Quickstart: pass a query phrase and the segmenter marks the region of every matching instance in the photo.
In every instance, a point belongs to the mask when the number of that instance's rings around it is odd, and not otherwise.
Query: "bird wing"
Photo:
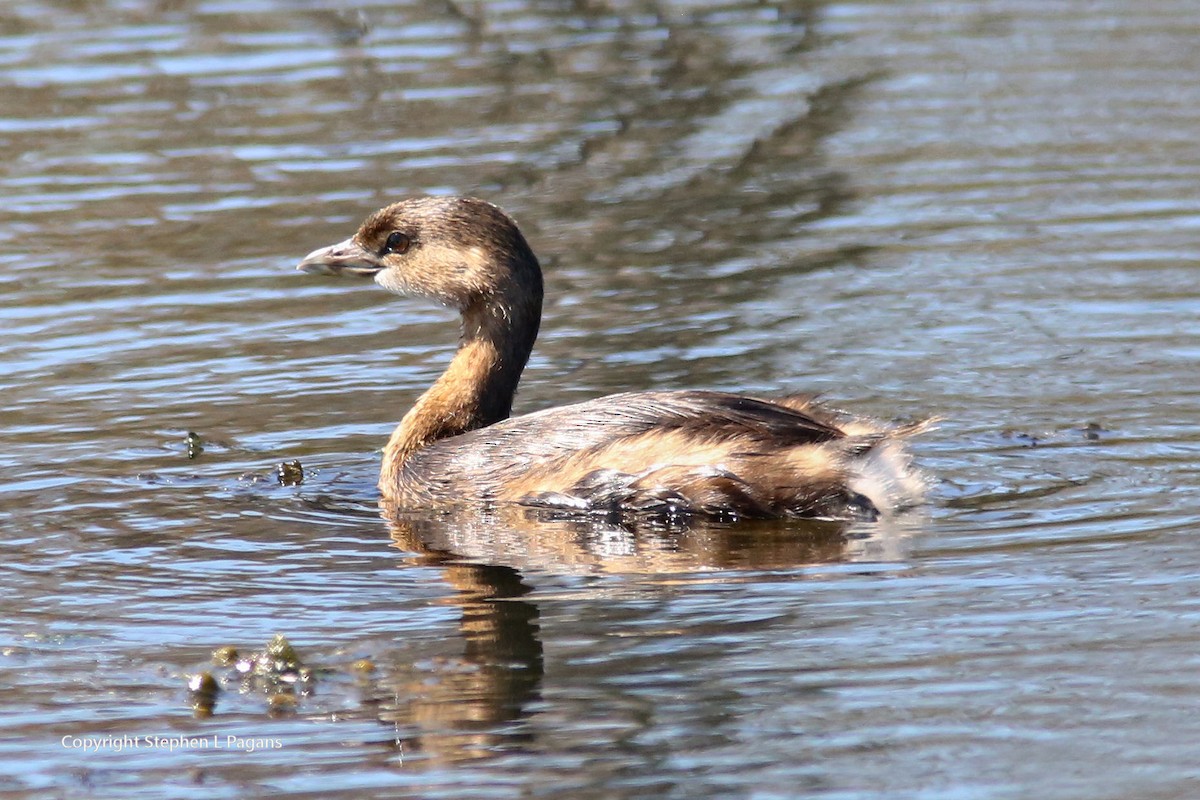
[[[505,484],[535,468],[548,468],[556,461],[570,459],[577,464],[590,453],[610,450],[622,441],[654,435],[711,444],[733,442],[750,447],[788,448],[845,438],[845,434],[837,427],[801,410],[750,397],[711,391],[665,391],[618,394],[511,418],[494,425],[434,443],[414,453],[405,465],[405,477],[424,492],[437,496],[466,492],[468,497],[483,499],[497,495]]]

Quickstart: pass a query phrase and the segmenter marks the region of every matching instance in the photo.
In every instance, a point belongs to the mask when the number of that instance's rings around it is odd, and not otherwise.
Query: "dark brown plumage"
[[[718,392],[670,391],[624,393],[509,419],[512,399],[539,329],[543,281],[536,257],[513,221],[497,207],[475,198],[417,198],[394,204],[371,215],[350,240],[310,253],[298,267],[307,273],[367,275],[394,292],[427,296],[458,309],[463,319],[462,342],[450,366],[405,416],[386,446],[379,488],[393,505],[418,507],[488,503],[512,503],[582,513],[722,517],[867,517],[918,502],[924,485],[896,440],[920,426],[894,430],[829,411],[802,395],[769,400]]]

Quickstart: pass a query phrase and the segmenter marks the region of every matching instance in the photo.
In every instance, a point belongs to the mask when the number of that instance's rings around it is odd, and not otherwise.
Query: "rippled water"
[[[346,3],[14,0],[0,9],[0,322],[0,693],[0,791],[33,796],[416,795],[434,797],[1192,797],[1200,784],[1200,713],[1193,695],[1200,650],[1200,547],[1196,546],[1200,331],[1200,155],[1200,15],[1190,2],[646,2]],[[379,448],[400,414],[443,367],[456,340],[451,314],[360,285],[300,277],[292,267],[309,250],[345,237],[377,205],[420,192],[481,194],[515,213],[545,264],[549,297],[542,336],[517,403],[524,411],[621,390],[666,387],[823,391],[839,405],[886,418],[943,417],[915,454],[938,481],[928,516],[890,529],[769,525],[640,532],[502,517],[381,521],[373,488]],[[256,650],[281,631],[315,673],[296,705],[277,707],[208,661],[217,646]],[[228,681],[210,718],[192,715],[186,677],[205,669]],[[140,735],[138,745],[87,752],[78,743]],[[276,465],[298,459],[302,484],[280,485]],[[144,737],[191,737],[183,750]]]

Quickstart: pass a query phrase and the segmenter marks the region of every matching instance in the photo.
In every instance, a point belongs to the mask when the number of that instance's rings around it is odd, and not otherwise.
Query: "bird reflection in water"
[[[415,663],[402,656],[381,690],[378,720],[396,728],[403,753],[432,765],[478,760],[523,747],[533,734],[524,724],[540,697],[545,667],[538,601],[532,596],[536,574],[639,576],[639,590],[676,591],[680,582],[703,581],[717,572],[726,581],[730,572],[828,566],[899,559],[913,530],[873,523],[770,521],[721,525],[708,523],[683,528],[622,526],[584,519],[546,519],[527,509],[505,508],[433,517],[390,506],[384,501],[383,514],[394,544],[411,566],[434,567],[454,590],[443,602],[459,606],[460,655]]]

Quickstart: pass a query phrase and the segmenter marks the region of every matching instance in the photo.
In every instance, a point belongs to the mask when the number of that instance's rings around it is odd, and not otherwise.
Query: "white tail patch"
[[[886,440],[878,444],[849,465],[852,474],[849,483],[850,489],[867,497],[883,516],[890,516],[922,504],[928,489],[928,478],[911,464],[911,457],[901,443],[895,440]]]

